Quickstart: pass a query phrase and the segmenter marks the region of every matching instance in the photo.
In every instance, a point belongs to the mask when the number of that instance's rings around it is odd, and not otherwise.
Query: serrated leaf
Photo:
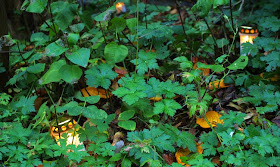
[[[85,76],[87,79],[87,84],[88,86],[92,86],[96,87],[100,86],[106,89],[108,89],[111,84],[111,80],[113,80],[118,74],[112,70],[111,66],[107,64],[102,64],[95,66],[90,69],[86,71],[85,72],[86,75]]]
[[[82,71],[77,65],[70,65],[66,64],[62,66],[59,71],[59,76],[60,74],[61,79],[68,83],[72,83],[72,84],[77,81],[79,80],[82,75],[83,72]]]
[[[155,103],[155,106],[153,112],[156,114],[164,113],[170,116],[174,116],[176,112],[176,110],[181,108],[181,105],[174,100],[172,99],[163,99],[162,101],[158,102]]]
[[[67,59],[68,59],[73,63],[83,67],[87,67],[88,62],[90,57],[90,49],[86,48],[81,48],[77,50],[72,53],[66,53],[66,55]]]

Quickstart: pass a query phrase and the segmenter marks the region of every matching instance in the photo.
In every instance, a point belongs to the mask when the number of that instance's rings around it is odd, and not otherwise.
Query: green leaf
[[[110,161],[118,161],[122,158],[122,154],[120,153],[116,153],[116,154],[112,156],[109,160]]]
[[[45,9],[46,6],[48,2],[48,0],[31,0],[29,5],[26,10],[27,12],[36,13],[42,13]]]
[[[45,68],[45,64],[43,63],[38,63],[34,65],[28,67],[27,70],[29,73],[34,73],[34,74],[38,73],[43,72]]]
[[[107,118],[107,114],[104,110],[98,109],[95,105],[91,105],[83,109],[82,113],[86,118],[95,119],[105,119]]]
[[[63,1],[56,1],[58,2],[54,2],[50,4],[54,17],[54,21],[58,26],[61,30],[65,30],[71,23],[75,16],[79,5],[77,4],[73,4]]]
[[[94,17],[94,20],[101,22],[102,21],[109,20],[110,17],[112,13],[114,13],[116,11],[115,6],[112,6],[105,11]]]
[[[95,96],[81,97],[82,96],[76,98],[80,99],[79,100],[87,102],[91,104],[95,104],[96,103],[100,100],[100,96]]]
[[[125,111],[120,114],[118,119],[121,120],[125,121],[128,120],[134,116],[135,112],[134,110],[129,110]]]
[[[148,72],[149,68],[150,70],[153,69],[158,69],[159,67],[157,63],[156,56],[156,54],[152,52],[148,52],[146,53],[145,51],[141,50],[139,53],[137,61],[136,62],[136,59],[130,61],[135,65],[136,65],[136,68],[139,75],[142,75],[146,73],[144,72]],[[137,62],[137,65],[136,63]]]
[[[67,59],[68,59],[73,63],[83,67],[87,67],[88,62],[90,57],[90,49],[86,48],[81,48],[79,49],[74,52],[70,54],[66,53],[66,55]]]
[[[121,166],[126,167],[131,167],[132,163],[128,158],[124,158],[121,163]]]
[[[112,42],[110,43],[105,46],[104,53],[106,61],[110,64],[113,64],[121,62],[125,59],[128,54],[128,48],[126,46],[122,45],[118,45],[114,42]]]
[[[34,102],[37,97],[38,96],[33,96],[29,98],[27,98],[23,96],[21,96],[19,100],[20,101],[17,101],[15,105],[16,107],[21,109],[22,114],[25,115],[31,112],[34,112],[35,110],[34,106]]]
[[[126,20],[123,18],[117,17],[113,17],[115,18],[111,19],[111,21],[110,21],[112,25],[111,24],[110,29],[112,29],[118,33],[123,31],[125,29],[126,25]]]
[[[218,72],[222,72],[226,69],[221,65],[209,65],[199,62],[197,62],[197,67],[200,68],[206,68],[207,70],[207,68],[212,70],[213,71]]]
[[[188,68],[192,68],[193,67],[193,63],[190,61],[184,56],[181,56],[176,58],[173,60],[180,62],[180,67],[182,70],[186,70]]]
[[[218,48],[220,48],[224,47],[224,46],[229,44],[229,41],[227,39],[223,38],[221,39],[219,39],[215,42],[217,42]]]
[[[126,120],[128,121],[120,121],[118,122],[118,126],[119,126],[124,129],[127,130],[134,131],[136,127],[136,122],[131,120]]]
[[[170,116],[174,116],[176,112],[176,110],[181,108],[181,105],[174,100],[172,99],[163,99],[162,101],[158,102],[155,103],[155,106],[153,112],[156,114],[164,113]]]
[[[47,84],[53,82],[59,82],[61,79],[61,75],[60,77],[59,72],[60,68],[66,64],[66,61],[64,60],[60,60],[56,62],[55,62],[52,64],[51,64],[50,68],[43,76],[40,80],[40,84],[45,85],[43,84]]]
[[[136,76],[134,81],[134,76],[129,77],[127,76],[125,77],[123,77],[122,80],[119,80],[118,83],[124,86],[120,87],[114,91],[113,90],[113,94],[119,97],[120,97],[124,98],[122,100],[126,102],[129,105],[131,105],[139,101],[140,98],[148,97],[147,96],[146,90],[147,92],[147,86],[143,77]]]
[[[132,19],[128,19],[127,18],[126,23],[131,32],[134,33],[136,32],[137,20],[137,18],[130,18]]]
[[[61,46],[55,42],[54,42],[50,44],[45,48],[45,54],[48,56],[54,57],[59,56],[64,53],[64,52],[68,50],[68,48],[66,48],[62,46]]]
[[[33,33],[31,36],[30,41],[36,44],[35,45],[35,46],[39,46],[43,45],[47,42],[49,41],[49,36],[48,36],[41,32],[36,32],[38,33]]]
[[[80,37],[80,35],[78,34],[70,33],[67,38],[69,44],[71,45],[75,45],[78,41]]]
[[[92,86],[96,87],[100,86],[106,89],[108,89],[111,84],[111,80],[112,80],[119,75],[115,72],[111,70],[113,69],[107,64],[101,64],[96,66],[95,66],[90,69],[86,71],[85,72],[86,75],[85,76],[87,79],[87,85],[92,87]]]
[[[70,26],[70,30],[76,33],[78,33],[82,31],[84,29],[85,25],[84,23],[77,23],[79,24],[75,24]]]
[[[83,73],[81,69],[80,70],[79,66],[75,65],[68,65],[66,64],[62,66],[59,71],[59,76],[60,74],[61,79],[68,83],[72,83],[72,84],[77,81],[79,80]]]
[[[243,69],[247,66],[248,62],[248,57],[246,56],[241,56],[236,60],[232,63],[232,64],[227,67],[228,69],[233,70]]]
[[[279,19],[275,16],[270,16],[268,17],[264,17],[259,20],[259,24],[257,25],[264,27],[262,28],[270,30],[274,32],[275,32],[279,31],[280,25],[280,19]]]

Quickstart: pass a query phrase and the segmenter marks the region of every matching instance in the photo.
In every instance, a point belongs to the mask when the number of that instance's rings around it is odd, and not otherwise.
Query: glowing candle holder
[[[247,42],[251,42],[249,43],[253,44],[253,38],[254,40],[257,36],[258,37],[259,34],[257,29],[252,27],[246,26],[242,26],[241,25],[239,34],[240,38],[240,53],[242,53],[242,44]],[[244,54],[243,55],[244,57]]]
[[[126,12],[126,8],[124,3],[122,2],[118,2],[117,4],[116,2],[115,8],[116,6],[117,14],[124,12],[122,13]]]
[[[62,135],[62,134],[67,133],[67,145],[69,144],[73,144],[77,146],[80,145],[84,144],[80,142],[78,134],[74,131],[74,127],[75,127],[77,123],[73,118],[69,117],[62,117],[58,119],[58,127],[56,121],[56,120],[51,121],[51,130],[50,134],[52,138],[53,138],[57,141],[59,140],[57,139],[63,138]],[[61,143],[57,142],[58,145],[61,145],[59,144]]]

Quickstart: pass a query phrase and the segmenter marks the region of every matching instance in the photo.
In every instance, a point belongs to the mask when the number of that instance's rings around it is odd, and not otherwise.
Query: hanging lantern
[[[67,133],[67,145],[69,144],[73,144],[77,146],[84,144],[79,141],[79,137],[77,133],[77,132],[74,131],[74,127],[75,127],[77,123],[73,118],[69,117],[61,117],[59,118],[58,119],[58,127],[56,120],[51,121],[51,130],[50,134],[52,138],[54,138],[57,142],[58,140],[59,138],[63,138],[62,135],[62,134]],[[58,141],[57,144],[60,145],[60,144]]]
[[[124,3],[122,2],[118,2],[117,4],[116,2],[115,8],[116,6],[117,14],[118,14],[122,12],[126,12],[126,8]]]
[[[253,38],[254,40],[257,36],[258,37],[259,34],[257,29],[252,27],[246,26],[242,26],[241,25],[239,34],[240,38],[240,53],[242,53],[242,44],[247,42],[251,42],[249,43],[253,44]]]

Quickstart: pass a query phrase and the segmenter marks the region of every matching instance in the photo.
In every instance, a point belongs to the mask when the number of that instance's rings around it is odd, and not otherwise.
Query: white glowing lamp
[[[242,44],[247,42],[251,42],[249,43],[253,44],[253,38],[254,40],[257,36],[258,37],[259,34],[257,29],[252,27],[246,26],[242,26],[241,25],[239,34],[240,38],[240,53],[242,53]]]
[[[126,12],[126,8],[124,3],[122,2],[118,2],[117,4],[116,2],[115,8],[116,6],[117,14],[124,12]]]
[[[83,143],[79,141],[79,137],[77,133],[74,131],[73,130],[77,123],[73,118],[69,117],[60,117],[58,121],[58,127],[56,122],[54,119],[51,123],[51,131],[50,133],[52,138],[53,138],[57,141],[59,140],[57,139],[63,138],[62,135],[62,134],[67,133],[67,145],[72,144],[76,145],[74,146],[83,145]],[[61,145],[59,144],[61,143],[57,142],[58,145]]]

